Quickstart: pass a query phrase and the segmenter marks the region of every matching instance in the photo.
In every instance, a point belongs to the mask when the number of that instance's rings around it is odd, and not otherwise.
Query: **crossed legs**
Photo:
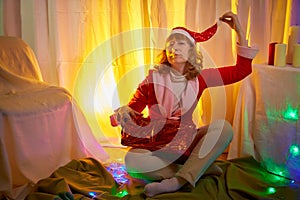
[[[135,178],[144,178],[150,180],[163,180],[160,182],[156,182],[150,183],[145,186],[145,194],[148,196],[153,196],[161,193],[172,192],[176,191],[182,187],[187,182],[194,186],[201,176],[206,173],[221,174],[222,172],[220,168],[215,165],[212,165],[215,160],[220,156],[227,147],[232,139],[233,135],[233,131],[231,126],[226,120],[218,120],[207,126],[199,129],[199,131],[206,131],[207,133],[198,143],[193,150],[190,156],[183,165],[178,165],[162,159],[156,156],[152,155],[152,152],[140,149],[133,149],[128,152],[125,158],[125,163],[128,173]]]

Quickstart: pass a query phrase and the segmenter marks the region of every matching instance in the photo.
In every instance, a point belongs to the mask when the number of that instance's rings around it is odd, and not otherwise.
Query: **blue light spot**
[[[295,180],[291,180],[291,184],[294,184],[295,182]]]
[[[106,168],[108,171],[113,177],[117,183],[121,184],[125,184],[130,181],[129,180],[127,177],[128,177],[128,173],[127,173],[125,165],[120,163],[112,162],[114,163],[112,163],[107,167]]]
[[[94,198],[95,196],[96,198],[96,194],[93,192],[89,192],[89,195]]]

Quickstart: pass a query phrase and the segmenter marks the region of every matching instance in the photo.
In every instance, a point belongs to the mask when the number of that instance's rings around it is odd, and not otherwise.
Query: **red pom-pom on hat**
[[[187,28],[183,27],[176,27],[172,29],[171,34],[171,35],[177,33],[182,34],[189,38],[192,42],[196,43],[199,42],[203,42],[208,40],[216,33],[218,26],[218,25],[216,22],[215,24],[204,31],[200,33],[189,30]]]

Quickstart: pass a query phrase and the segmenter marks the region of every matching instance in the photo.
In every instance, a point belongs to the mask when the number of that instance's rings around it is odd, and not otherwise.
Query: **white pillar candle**
[[[295,67],[300,67],[300,44],[295,44],[294,47],[293,56],[293,60],[292,65]]]
[[[276,44],[275,47],[274,62],[274,66],[278,66],[283,67],[281,66],[286,66],[286,44],[282,44],[282,43],[280,44]]]
[[[291,26],[289,29],[289,37],[288,42],[287,55],[286,62],[290,64],[292,64],[293,57],[294,45],[300,42],[300,26]]]

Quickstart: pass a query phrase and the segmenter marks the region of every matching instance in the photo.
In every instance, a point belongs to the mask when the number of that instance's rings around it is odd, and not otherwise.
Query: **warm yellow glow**
[[[287,4],[286,11],[287,9],[285,20],[284,34],[283,43],[287,44],[288,43],[289,33],[290,26],[291,12],[292,0],[287,0]]]
[[[149,68],[153,67],[154,58],[163,49],[159,48],[155,48],[153,44],[148,40],[143,41],[142,37],[157,37],[158,35],[163,39],[165,33],[161,30],[152,30],[143,29],[120,34],[101,44],[89,54],[83,63],[77,76],[74,91],[74,96],[80,105],[95,136],[101,143],[109,143],[113,145],[119,144],[120,134],[120,127],[113,127],[110,125],[109,116],[120,106],[127,104],[139,84],[146,76]],[[214,109],[218,109],[215,105],[209,106],[205,101],[205,106],[200,101],[193,116],[197,125],[200,126],[209,123],[215,116],[209,113]],[[208,93],[204,99],[209,99],[217,94]],[[202,118],[203,107],[205,107],[206,115],[209,117]],[[224,110],[221,117],[224,118],[226,114]],[[123,44],[121,47],[117,46],[111,44]],[[147,109],[143,112],[147,116]],[[136,43],[132,43],[134,37]],[[111,47],[115,47],[112,52]],[[211,59],[210,63],[215,63]],[[204,59],[210,59],[209,56]],[[226,102],[223,103],[225,108]]]
[[[85,59],[77,75],[73,94],[84,113],[91,128],[95,136],[101,143],[106,142],[114,145],[118,144],[120,136],[120,127],[111,127],[109,117],[113,114],[114,110],[123,105],[127,104],[138,85],[146,76],[149,69],[153,64],[154,56],[163,49],[155,48],[149,40],[143,38],[150,38],[151,33],[158,37],[154,30],[147,29],[137,29],[125,32],[112,37],[95,48]],[[147,110],[143,113],[147,114]]]
[[[118,141],[119,135],[119,131],[117,128],[113,128],[110,124],[110,120],[109,119],[110,115],[112,115],[114,108],[118,107],[120,104],[119,99],[119,95],[116,88],[117,87],[113,72],[113,67],[109,67],[97,84],[97,85],[94,98],[95,99],[94,104],[94,109],[96,121],[98,123],[100,131],[95,132],[96,137],[103,141],[104,140],[114,140],[116,141],[111,141],[109,142],[114,143]],[[113,139],[110,138],[115,138]]]
[[[123,55],[116,59],[113,63],[113,68],[114,68],[113,72],[115,80],[117,85],[117,89],[119,96],[121,105],[127,104],[130,98],[134,91],[137,87],[139,82],[141,82],[145,77],[146,73],[146,69],[150,68],[145,64],[144,63],[144,59],[145,53],[141,50],[137,50],[135,51],[130,52],[127,54]]]
[[[233,13],[237,13],[237,10],[238,0],[232,0],[231,3],[231,9]]]
[[[185,14],[186,10],[185,12],[186,4],[186,0],[175,0],[177,1],[171,0],[166,0],[165,2],[165,6],[169,7],[168,10],[172,11],[167,14],[169,22],[167,23],[173,26],[168,28],[172,28],[178,26],[185,26],[185,15],[181,15],[177,13],[181,13]]]
[[[231,34],[232,42],[232,48],[233,52],[236,52],[236,35],[234,31],[233,30]],[[231,3],[231,10],[233,13],[237,13],[237,10],[238,0],[232,0]]]
[[[247,28],[246,31],[246,38],[250,44],[249,45],[251,46],[250,29],[251,29],[251,9],[250,7],[248,14]]]
[[[78,68],[77,75],[74,80],[73,95],[84,114],[95,136],[100,143],[108,142],[112,144],[118,144],[120,136],[120,127],[113,127],[110,125],[109,116],[120,106],[127,104],[138,85],[146,77],[149,68],[151,68],[156,56],[164,47],[164,42],[169,30],[155,28],[156,24],[151,24],[141,16],[144,16],[143,10],[148,8],[154,17],[157,8],[151,9],[150,3],[145,7],[146,1],[120,1],[119,8],[115,7],[111,7],[107,10],[103,10],[103,8],[111,5],[107,2],[103,1],[88,2],[92,12],[85,19],[82,36],[78,42],[84,52],[80,52],[80,58],[78,58],[78,63],[82,63]],[[163,6],[168,5],[168,23],[165,25],[170,29],[175,26],[185,26],[185,6],[186,0],[182,0],[176,1],[168,0],[158,2],[152,5],[160,4]],[[201,117],[203,105],[200,102],[194,114],[195,120],[198,125],[202,125],[211,120],[211,117],[203,119]],[[124,12],[112,17],[110,13],[119,13],[121,7],[125,7]],[[106,32],[98,28],[103,26],[104,21],[107,26]],[[210,112],[209,107],[205,105],[206,112]],[[147,115],[147,109],[143,113]],[[235,45],[235,34],[233,41]],[[119,21],[122,15],[122,22]],[[106,24],[107,20],[111,24]],[[97,11],[102,9],[102,12]]]

